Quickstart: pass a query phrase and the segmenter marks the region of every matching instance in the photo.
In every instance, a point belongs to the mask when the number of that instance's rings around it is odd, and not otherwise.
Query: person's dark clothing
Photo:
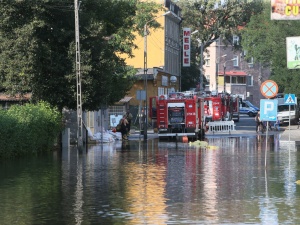
[[[129,112],[126,113],[127,125],[127,129],[128,135],[129,135],[131,127],[131,125],[132,117],[133,117],[131,113]]]
[[[259,127],[262,123],[260,119],[260,115],[258,113],[255,117],[256,127],[256,132],[258,132],[258,129]]]

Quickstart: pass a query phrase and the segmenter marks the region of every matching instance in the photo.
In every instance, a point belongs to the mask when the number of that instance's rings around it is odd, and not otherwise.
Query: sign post
[[[291,107],[290,107],[291,105],[295,105],[296,103],[295,94],[285,94],[284,97],[284,103],[285,105],[289,105],[289,145],[290,147],[290,123],[291,117],[290,113],[291,111]]]
[[[269,125],[269,121],[276,121],[277,119],[277,114],[278,102],[277,100],[273,100],[269,99],[272,98],[276,96],[278,92],[278,87],[277,83],[271,80],[266,80],[261,84],[260,91],[261,89],[261,93],[266,99],[261,99],[260,104],[261,113],[260,114],[260,120],[263,121],[267,121],[267,125],[266,136],[267,136],[266,140],[265,159],[265,166],[266,168],[267,149],[268,131]]]

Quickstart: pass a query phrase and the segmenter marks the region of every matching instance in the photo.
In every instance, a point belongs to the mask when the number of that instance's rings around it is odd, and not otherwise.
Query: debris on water
[[[209,142],[203,141],[198,140],[194,142],[189,142],[189,146],[202,147],[203,147],[207,149],[214,150],[216,150],[220,147],[216,146],[212,146],[207,143]]]
[[[216,150],[220,148],[217,146],[212,146],[208,145],[207,148],[207,149]]]
[[[208,142],[204,141],[196,140],[198,141],[193,142],[189,142],[189,146],[194,146],[203,147],[207,147],[208,146]]]

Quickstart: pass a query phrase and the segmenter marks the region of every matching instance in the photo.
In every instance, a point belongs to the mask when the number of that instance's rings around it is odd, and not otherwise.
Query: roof
[[[0,93],[0,101],[29,101],[32,95],[31,93],[24,94],[21,98],[21,95],[20,94],[14,95],[16,96],[11,96],[4,93]]]
[[[225,75],[228,76],[247,76],[247,73],[243,71],[236,71],[230,70],[232,71],[225,71]],[[224,75],[224,73],[219,73],[219,75]]]
[[[156,67],[154,68],[148,68],[146,72],[147,80],[154,80],[155,74],[154,76],[155,70],[153,69],[156,69],[156,71],[160,72],[166,75],[169,73],[166,73],[162,67]],[[137,68],[137,71],[135,75],[137,77],[140,79],[144,79],[145,78],[144,69],[142,68]]]
[[[126,96],[120,100],[119,101],[118,103],[126,103],[130,101],[133,97]]]

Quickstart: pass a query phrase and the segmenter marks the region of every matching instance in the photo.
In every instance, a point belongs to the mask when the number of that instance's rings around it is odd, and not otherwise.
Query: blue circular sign
[[[277,83],[271,80],[267,80],[262,83],[260,88],[261,92],[262,95],[267,98],[272,98],[276,96],[278,92],[278,87]]]

